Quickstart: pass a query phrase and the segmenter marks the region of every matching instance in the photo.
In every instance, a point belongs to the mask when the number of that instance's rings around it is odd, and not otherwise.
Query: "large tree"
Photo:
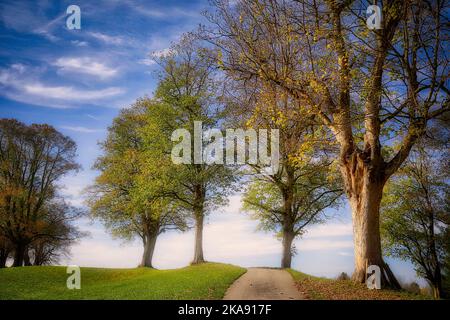
[[[168,155],[164,151],[167,147],[161,143],[162,128],[166,117],[161,110],[161,104],[147,98],[139,100],[129,108],[122,110],[119,116],[115,118],[106,140],[102,143],[103,155],[99,157],[94,167],[101,172],[95,180],[95,184],[88,189],[89,195],[88,203],[93,217],[101,220],[114,236],[129,240],[139,237],[142,241],[144,249],[140,266],[145,267],[153,267],[152,260],[157,238],[163,232],[173,229],[185,229],[186,225],[182,210],[177,209],[176,205],[164,195],[166,190],[172,190],[173,182],[167,178],[168,172],[175,170]]]
[[[423,135],[428,123],[438,116],[449,110],[449,94],[448,83],[449,69],[446,51],[448,44],[448,17],[444,13],[448,5],[448,1],[388,0],[379,2],[382,16],[380,29],[370,30],[366,23],[365,9],[372,4],[366,1],[299,0],[293,1],[256,0],[232,2],[218,0],[214,2],[216,10],[209,15],[211,25],[203,30],[203,36],[216,47],[219,64],[234,80],[249,81],[256,78],[271,82],[287,91],[332,131],[339,146],[340,170],[352,211],[354,236],[355,264],[353,279],[359,282],[366,281],[366,265],[378,265],[382,270],[382,284],[400,287],[389,267],[383,262],[379,226],[379,211],[383,188],[386,182],[398,169],[408,156],[411,149],[419,137]],[[392,147],[394,152],[386,153]]]
[[[176,170],[171,173],[171,180],[177,182],[180,187],[167,191],[167,195],[178,202],[179,206],[190,212],[195,224],[195,244],[193,264],[205,262],[203,250],[203,230],[205,216],[217,207],[226,203],[234,178],[230,169],[222,164],[208,163],[205,148],[211,139],[207,139],[207,130],[215,128],[220,125],[220,121],[222,117],[222,108],[217,71],[214,60],[209,59],[205,54],[205,49],[201,48],[192,36],[186,35],[179,44],[174,45],[168,53],[157,60],[161,67],[160,81],[155,93],[155,98],[166,106],[166,115],[171,115],[172,119],[165,122],[168,134],[167,138],[168,144],[171,148],[178,143],[187,143],[188,147],[183,152],[183,156],[189,161],[177,164]],[[177,140],[181,137],[176,137],[174,142],[170,141],[172,132],[179,129],[186,130],[188,137],[182,137],[182,141]],[[203,124],[195,131],[195,122]],[[200,160],[195,154],[199,148]],[[196,141],[196,131],[198,136]]]
[[[78,170],[79,166],[75,161],[76,151],[76,144],[68,137],[63,135],[50,126],[43,124],[33,124],[28,126],[14,119],[0,119],[0,234],[7,238],[14,251],[14,266],[21,266],[25,263],[29,265],[29,246],[36,241],[43,241],[43,239],[63,237],[61,233],[54,232],[55,221],[67,221],[79,216],[79,212],[73,208],[63,203],[57,193],[58,179],[70,172]]]

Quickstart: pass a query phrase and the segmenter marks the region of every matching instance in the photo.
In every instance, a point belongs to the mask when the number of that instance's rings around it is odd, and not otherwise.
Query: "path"
[[[248,268],[247,272],[234,282],[228,289],[223,300],[302,300],[306,298],[297,290],[294,280],[287,271],[279,269],[257,268]]]

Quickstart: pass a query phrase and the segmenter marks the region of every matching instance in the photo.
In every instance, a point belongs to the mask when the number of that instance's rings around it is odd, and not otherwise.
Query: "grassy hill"
[[[221,299],[229,285],[243,273],[245,269],[231,265],[214,263],[208,263],[172,270],[157,270],[145,268],[125,269],[81,268],[81,290],[69,290],[66,286],[67,275],[65,267],[47,266],[39,267],[28,267],[0,269],[0,299],[197,299]]]
[[[297,288],[306,295],[308,299],[319,300],[426,300],[431,299],[431,297],[412,293],[404,291],[388,290],[368,290],[364,284],[358,284],[348,280],[338,280],[316,277],[299,272],[295,270],[289,269],[288,271],[290,272],[296,282]]]

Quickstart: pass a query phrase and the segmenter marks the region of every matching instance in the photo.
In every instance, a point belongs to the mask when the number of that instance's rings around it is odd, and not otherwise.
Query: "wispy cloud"
[[[47,107],[62,108],[67,108],[82,103],[89,103],[94,104],[100,101],[126,93],[124,89],[119,87],[110,87],[99,89],[83,89],[65,85],[57,86],[48,85],[42,82],[32,70],[21,64],[15,64],[7,68],[0,69],[0,94],[12,100],[34,105],[38,105]]]
[[[147,66],[151,66],[156,64],[156,61],[153,59],[149,58],[146,58],[142,59],[138,61],[139,63]]]
[[[111,87],[103,89],[95,90],[82,90],[69,86],[48,86],[42,83],[36,82],[37,83],[24,84],[21,88],[25,90],[25,92],[41,97],[64,100],[72,100],[76,101],[83,100],[94,100],[118,95],[125,92],[122,88],[116,87]]]
[[[157,19],[162,19],[185,18],[197,18],[201,16],[200,10],[194,9],[188,9],[176,6],[169,7],[163,8],[165,9],[159,8],[154,8],[156,7],[148,8],[143,6],[135,5],[132,8],[141,15]]]
[[[60,72],[78,73],[92,75],[104,79],[109,78],[115,76],[118,72],[118,70],[110,67],[89,57],[64,57],[56,60],[53,64],[54,66],[58,67]]]
[[[81,133],[95,133],[102,132],[105,130],[101,129],[93,129],[81,126],[60,126],[60,128],[71,131]]]
[[[61,23],[62,23],[66,13],[62,13],[49,21],[41,7],[41,3],[37,2],[36,3],[30,2],[8,1],[0,3],[0,19],[7,28],[15,30],[19,32],[30,33],[40,35],[51,41],[57,41],[59,38],[53,34],[54,29]]]
[[[118,45],[124,44],[125,40],[123,37],[119,36],[113,36],[98,32],[87,32],[88,35],[107,44]]]
[[[307,234],[308,238],[331,237],[344,236],[350,236],[353,234],[352,229],[352,223],[330,223],[328,224],[318,225],[310,229]]]
[[[76,40],[72,40],[71,43],[76,46],[81,47],[85,47],[89,45],[90,44],[86,41]]]

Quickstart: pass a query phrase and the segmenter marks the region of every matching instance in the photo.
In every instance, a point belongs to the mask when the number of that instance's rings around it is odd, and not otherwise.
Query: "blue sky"
[[[78,146],[78,160],[84,168],[78,174],[65,177],[61,184],[61,192],[75,205],[83,205],[81,191],[92,182],[96,174],[91,167],[100,151],[97,143],[105,137],[107,128],[120,109],[128,106],[139,97],[152,94],[155,87],[157,66],[150,57],[162,53],[185,32],[195,29],[198,24],[207,22],[200,12],[208,7],[207,1],[46,1],[0,1],[0,117],[16,118],[26,123],[48,123],[75,140]],[[212,214],[205,229],[205,255],[208,260],[233,263],[245,266],[279,266],[281,245],[272,235],[257,231],[257,224],[240,211],[240,195],[230,197],[230,205]],[[353,268],[353,255],[352,232],[348,206],[331,213],[334,217],[326,225],[313,226],[303,239],[296,241],[297,254],[293,261],[293,267],[312,274],[333,277],[343,271],[350,274]],[[83,220],[79,222],[81,229],[91,232],[90,236],[73,247],[71,259],[62,262],[83,266],[132,267],[137,265],[142,250],[139,242],[125,243],[110,237],[99,223]],[[155,267],[172,268],[189,264],[193,250],[193,233],[170,232],[159,237],[155,254]],[[81,30],[66,29],[66,9],[73,3],[81,8]],[[388,259],[399,279],[410,281],[416,277],[410,264]]]

